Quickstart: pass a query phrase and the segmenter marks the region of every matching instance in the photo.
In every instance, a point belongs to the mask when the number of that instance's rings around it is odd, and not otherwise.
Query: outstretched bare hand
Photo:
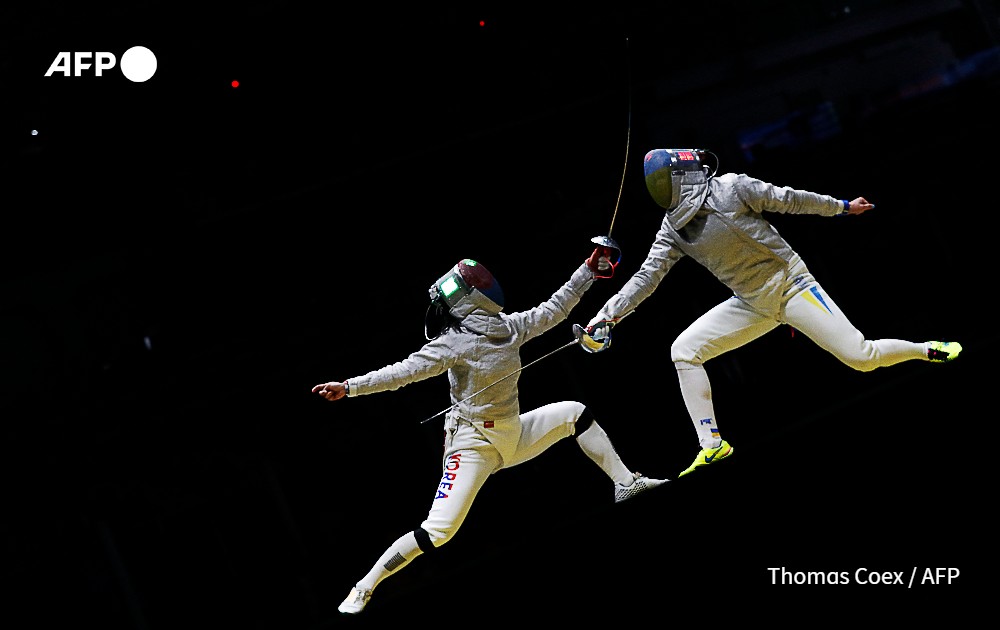
[[[346,395],[346,386],[344,382],[335,382],[335,381],[314,386],[311,391],[318,394],[326,399],[330,401],[334,401],[338,400]]]
[[[849,202],[848,214],[854,215],[858,215],[874,208],[874,204],[870,203],[863,197],[859,197]]]

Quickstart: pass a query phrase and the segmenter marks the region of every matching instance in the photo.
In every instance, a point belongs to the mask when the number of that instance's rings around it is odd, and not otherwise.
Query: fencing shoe
[[[695,468],[722,460],[732,455],[733,449],[724,439],[719,447],[702,449],[689,467],[679,474],[679,477],[692,472]]]
[[[615,485],[615,502],[618,503],[626,500],[640,493],[663,484],[670,480],[664,479],[652,479],[644,476],[637,472],[633,473],[633,482],[627,486],[617,483]]]
[[[361,612],[371,597],[371,591],[354,586],[350,592],[346,599],[342,602],[338,608],[339,612],[347,614],[357,614]]]
[[[957,358],[963,347],[957,342],[949,342],[931,341],[927,343],[927,358],[933,362],[948,362]]]

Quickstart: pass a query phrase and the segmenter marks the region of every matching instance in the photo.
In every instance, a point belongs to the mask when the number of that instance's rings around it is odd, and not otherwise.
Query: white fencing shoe
[[[339,612],[347,614],[357,614],[361,612],[371,597],[371,590],[359,589],[356,585],[350,592],[346,599],[342,602],[338,608]]]
[[[668,482],[668,479],[653,479],[645,477],[641,473],[633,472],[634,480],[630,485],[615,484],[615,502],[619,503],[647,490],[657,487]]]

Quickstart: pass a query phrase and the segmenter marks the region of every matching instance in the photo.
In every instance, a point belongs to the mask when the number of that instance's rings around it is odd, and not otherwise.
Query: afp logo
[[[49,67],[44,76],[49,77],[60,74],[65,77],[80,77],[91,74],[96,77],[102,77],[105,71],[113,69],[116,65],[116,59],[114,54],[110,52],[59,52]],[[156,71],[157,61],[153,52],[144,46],[132,46],[121,55],[120,70],[126,78],[133,82],[144,82],[150,79]]]

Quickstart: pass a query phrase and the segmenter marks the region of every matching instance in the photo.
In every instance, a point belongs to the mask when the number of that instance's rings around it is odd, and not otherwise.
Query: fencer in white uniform
[[[645,185],[654,201],[666,211],[643,265],[588,323],[582,343],[594,353],[609,348],[611,328],[652,294],[672,267],[686,255],[696,260],[734,293],[731,297],[699,317],[676,337],[670,349],[684,402],[702,448],[692,464],[677,476],[683,476],[701,466],[727,458],[734,449],[719,433],[709,378],[704,365],[710,360],[758,338],[782,324],[788,324],[853,369],[867,371],[912,360],[947,362],[955,359],[963,348],[956,342],[915,342],[897,339],[868,339],[857,329],[810,272],[799,255],[764,217],[767,212],[832,216],[861,214],[875,207],[861,196],[850,201],[806,191],[774,185],[746,175],[729,173],[717,176],[703,162],[710,152],[690,149],[655,149],[644,156]]]
[[[425,320],[426,344],[405,359],[357,377],[316,385],[312,390],[330,401],[384,392],[446,373],[449,379],[452,407],[446,412],[442,476],[433,493],[429,511],[422,523],[393,542],[353,587],[338,611],[354,615],[364,609],[377,585],[423,553],[432,551],[450,540],[458,532],[478,493],[490,475],[532,459],[560,440],[573,435],[584,453],[612,480],[616,503],[665,483],[667,479],[652,479],[625,466],[604,430],[584,403],[570,400],[555,402],[522,413],[517,396],[521,346],[566,320],[596,278],[613,276],[612,249],[599,245],[592,254],[550,298],[527,311],[503,313],[503,290],[486,267],[470,259],[462,260],[430,287],[431,302]]]

